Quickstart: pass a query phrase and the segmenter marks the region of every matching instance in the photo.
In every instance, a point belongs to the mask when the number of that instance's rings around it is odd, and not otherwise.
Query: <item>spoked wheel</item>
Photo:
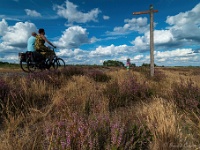
[[[50,59],[47,59],[45,65],[46,63],[46,68],[49,70],[54,70],[58,67],[55,66],[57,66],[57,62],[53,60],[52,61],[51,63]]]
[[[21,69],[25,72],[29,72],[27,62],[20,60],[20,65]]]
[[[29,59],[27,60],[27,64],[29,72],[37,72],[42,70],[42,68],[41,68],[37,65],[40,65],[34,62]]]
[[[55,59],[55,63],[56,61],[57,63],[56,69],[63,70],[61,69],[65,68],[65,63],[63,59],[59,58]]]

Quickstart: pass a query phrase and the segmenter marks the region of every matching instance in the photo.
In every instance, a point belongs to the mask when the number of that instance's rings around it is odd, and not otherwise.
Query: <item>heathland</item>
[[[200,68],[184,67],[174,67],[170,68],[164,67],[155,67],[155,77],[149,77],[149,68],[143,67],[135,67],[128,70],[124,68],[82,66],[68,66],[64,69],[55,71],[45,71],[36,73],[24,74],[16,73],[1,75],[0,78],[0,143],[0,150],[60,150],[64,149],[69,150],[104,150],[132,150],[136,149],[149,150],[194,149],[200,149]]]

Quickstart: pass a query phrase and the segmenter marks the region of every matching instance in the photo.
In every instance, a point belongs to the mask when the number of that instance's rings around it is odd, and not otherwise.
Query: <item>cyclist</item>
[[[35,42],[37,34],[34,32],[32,32],[31,37],[30,36],[27,42],[27,50],[30,51],[35,51]]]
[[[52,47],[56,48],[56,46],[55,46],[48,40],[47,39],[45,36],[45,30],[41,28],[41,29],[38,30],[38,34],[39,33],[36,37],[35,46],[36,51],[40,52],[44,57],[45,55],[45,58],[50,58],[51,61],[53,58],[54,55],[55,57],[55,52],[48,47],[45,46],[45,42],[46,42],[52,46]]]

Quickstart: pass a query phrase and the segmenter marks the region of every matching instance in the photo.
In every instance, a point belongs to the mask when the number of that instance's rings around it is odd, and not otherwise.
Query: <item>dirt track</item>
[[[13,76],[18,75],[23,76],[28,74],[24,72],[19,68],[20,69],[12,68],[0,68],[0,76]]]

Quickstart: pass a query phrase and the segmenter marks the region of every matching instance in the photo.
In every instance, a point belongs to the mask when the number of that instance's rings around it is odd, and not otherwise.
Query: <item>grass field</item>
[[[34,74],[27,74],[27,76],[19,76],[18,74],[11,76],[0,76],[0,108],[1,112],[0,123],[1,128],[0,141],[0,150],[32,150],[72,150],[104,150],[122,150],[145,149],[156,150],[175,150],[180,149],[189,150],[200,149],[200,68],[184,67],[163,68],[155,67],[155,77],[149,77],[149,68],[141,67],[132,68],[128,71],[123,68],[69,66],[61,71],[50,72],[46,71]]]

